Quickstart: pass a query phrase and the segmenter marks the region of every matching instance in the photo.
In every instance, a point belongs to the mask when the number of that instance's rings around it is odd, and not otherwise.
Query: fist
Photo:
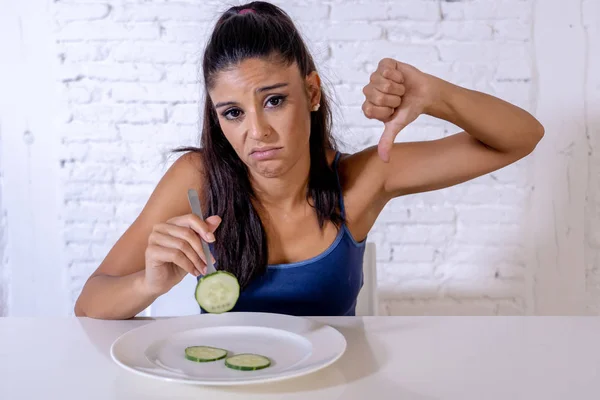
[[[362,111],[367,118],[379,120],[384,123],[384,130],[378,145],[378,152],[381,159],[385,162],[389,162],[389,153],[393,145],[395,138],[402,129],[413,121],[422,113],[428,102],[428,92],[429,81],[428,76],[412,66],[389,58],[384,58],[379,63],[376,71],[371,74],[370,81],[363,89],[365,100],[362,106]]]

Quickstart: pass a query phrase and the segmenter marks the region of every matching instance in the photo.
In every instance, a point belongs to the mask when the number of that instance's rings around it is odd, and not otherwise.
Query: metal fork
[[[188,189],[188,198],[193,214],[197,215],[203,222],[204,220],[198,194],[195,189]],[[203,250],[207,266],[207,270],[206,275],[211,273],[216,272],[216,270],[212,261],[212,258],[209,247],[206,241],[201,237],[200,237]]]

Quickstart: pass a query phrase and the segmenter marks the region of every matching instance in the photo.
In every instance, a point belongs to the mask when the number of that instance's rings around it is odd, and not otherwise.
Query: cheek
[[[287,114],[287,118],[285,118],[285,122],[281,123],[285,123],[285,127],[281,127],[283,131],[287,132],[291,140],[299,142],[305,142],[310,134],[310,116],[305,110],[300,107],[295,107],[291,112]]]
[[[296,130],[298,134],[302,141],[307,141],[310,136],[311,124],[311,119],[309,114],[305,112],[301,112],[297,117],[296,122]]]

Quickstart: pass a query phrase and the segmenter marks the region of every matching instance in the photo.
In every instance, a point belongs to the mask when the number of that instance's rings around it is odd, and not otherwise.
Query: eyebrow
[[[288,86],[288,83],[279,83],[275,84],[263,87],[257,89],[256,92],[259,93]],[[238,103],[234,101],[230,101],[228,102],[220,102],[215,105],[215,108],[220,108],[226,106],[235,105]]]

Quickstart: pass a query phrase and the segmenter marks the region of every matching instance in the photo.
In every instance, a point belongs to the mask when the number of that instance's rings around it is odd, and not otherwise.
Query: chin
[[[264,177],[269,178],[274,178],[280,176],[284,174],[288,168],[285,164],[284,160],[280,159],[271,159],[273,160],[257,161],[253,161],[249,164],[249,168],[257,174]]]

